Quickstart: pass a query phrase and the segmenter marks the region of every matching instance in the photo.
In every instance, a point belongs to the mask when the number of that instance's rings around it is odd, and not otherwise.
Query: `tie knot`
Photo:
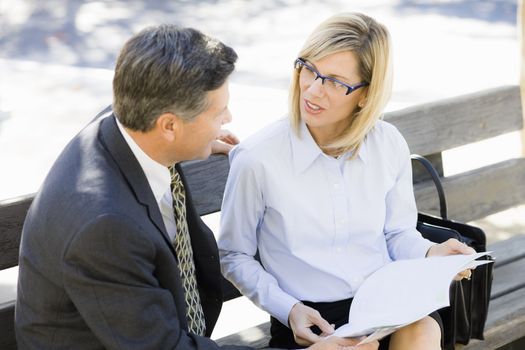
[[[176,166],[169,166],[168,168],[170,173],[171,179],[171,190],[182,187],[182,182],[180,176],[180,175],[175,167]]]

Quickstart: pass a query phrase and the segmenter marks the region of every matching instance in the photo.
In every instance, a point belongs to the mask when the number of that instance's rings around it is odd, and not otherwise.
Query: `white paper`
[[[390,263],[381,268],[368,277],[355,294],[350,310],[348,323],[338,328],[333,335],[340,337],[353,337],[370,335],[360,343],[382,338],[403,326],[419,320],[434,311],[449,305],[449,290],[451,281],[460,272],[466,269],[493,262],[489,260],[475,261],[480,257],[488,254],[491,252],[484,252],[470,255],[454,255],[416,259],[401,260]]]

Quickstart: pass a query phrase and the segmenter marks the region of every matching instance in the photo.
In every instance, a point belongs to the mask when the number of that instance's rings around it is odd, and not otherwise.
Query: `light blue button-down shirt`
[[[218,241],[223,274],[252,301],[286,325],[291,307],[300,300],[319,302],[337,301],[352,297],[365,278],[385,264],[393,260],[424,257],[432,242],[422,238],[416,229],[417,213],[413,190],[409,150],[405,140],[395,127],[380,120],[366,138],[356,158],[348,161],[349,153],[337,159],[323,153],[313,139],[305,125],[301,125],[300,138],[293,132],[288,120],[281,120],[244,141],[230,152],[231,169],[226,186],[221,217],[221,230]],[[258,249],[262,265],[253,259]]]

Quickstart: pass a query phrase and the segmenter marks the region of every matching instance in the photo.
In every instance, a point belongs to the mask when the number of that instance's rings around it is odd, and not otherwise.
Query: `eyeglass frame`
[[[332,81],[342,85],[346,87],[348,91],[344,94],[346,96],[358,89],[365,86],[367,86],[370,84],[367,82],[362,82],[354,85],[350,85],[332,77],[323,75],[313,66],[307,63],[308,62],[299,56],[294,63],[295,69],[298,69],[298,65],[301,69],[305,66],[312,71],[315,75],[314,82],[320,78],[323,86],[326,80]]]

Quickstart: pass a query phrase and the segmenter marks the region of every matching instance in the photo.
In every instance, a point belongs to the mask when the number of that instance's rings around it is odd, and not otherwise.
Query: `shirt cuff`
[[[436,244],[436,243],[424,238],[422,239],[418,239],[412,247],[409,252],[409,256],[407,258],[411,259],[420,258],[425,258],[427,253],[430,248],[431,247]]]
[[[415,259],[422,258],[426,257],[428,251],[433,245],[438,244],[429,240],[425,238],[419,237],[420,238],[416,240],[411,244],[411,248],[405,253],[407,255],[402,257],[402,259]]]
[[[275,311],[270,313],[285,326],[289,327],[288,320],[291,309],[296,304],[300,301],[285,293],[283,293],[281,297],[275,299],[275,303],[271,306]]]

